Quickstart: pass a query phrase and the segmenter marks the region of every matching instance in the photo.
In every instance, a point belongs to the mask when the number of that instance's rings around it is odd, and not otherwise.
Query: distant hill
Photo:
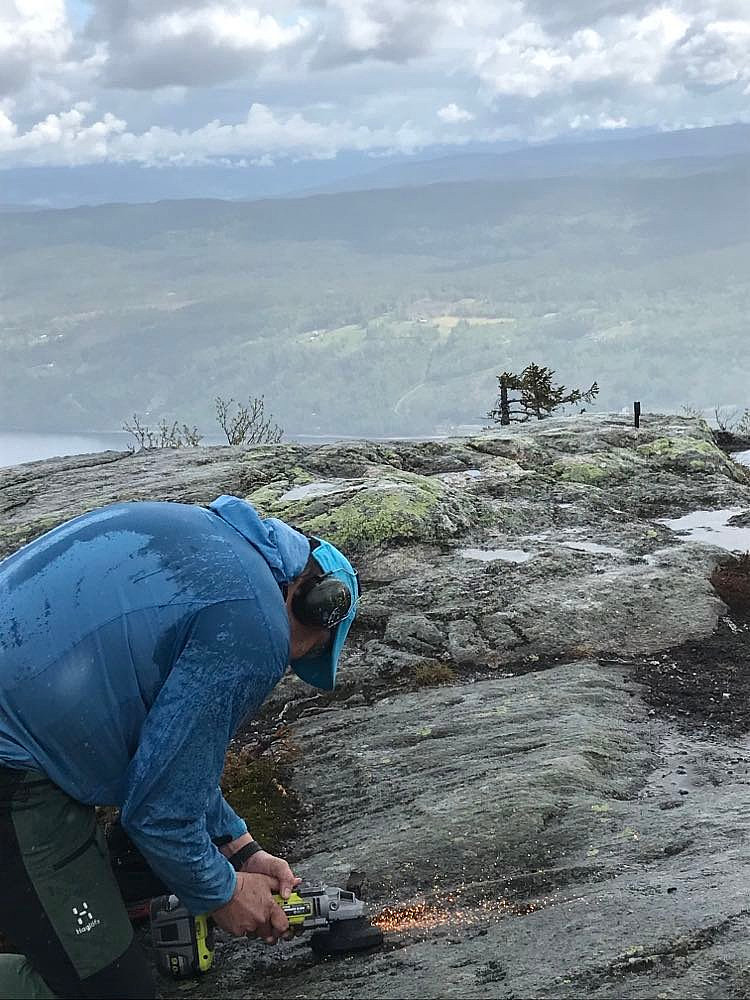
[[[10,203],[12,204],[0,204],[0,213],[12,213],[28,211],[34,211],[38,210],[38,206],[21,204],[23,203],[16,204]]]
[[[724,166],[727,157],[750,155],[750,124],[728,125],[660,133],[612,135],[579,142],[552,142],[499,153],[461,153],[443,157],[389,164],[364,175],[332,181],[313,190],[317,193],[429,184],[450,181],[492,180],[577,175],[606,172],[618,167],[626,175],[645,175],[661,172],[684,174]]]
[[[536,360],[553,366],[568,385],[601,384],[600,407],[615,410],[641,399],[646,409],[748,401],[747,317],[750,310],[750,155],[735,154],[712,162],[708,172],[671,172],[665,160],[653,176],[625,176],[619,167],[587,176],[468,181],[242,203],[196,200],[4,214],[0,218],[0,426],[32,430],[116,430],[135,410],[148,419],[177,418],[212,428],[214,395],[264,394],[273,415],[290,433],[426,434],[458,424],[481,422],[494,400],[495,374]]]
[[[376,159],[367,153],[345,152],[329,160],[290,161],[282,159],[271,166],[259,166],[231,159],[221,165],[207,164],[149,167],[136,164],[100,164],[72,167],[7,168],[0,170],[0,200],[3,204],[42,208],[64,208],[120,202],[134,204],[163,200],[207,199],[253,200],[385,187],[416,186],[441,182],[579,175],[618,170],[624,173],[645,174],[666,169],[671,175],[695,171],[696,161],[721,160],[729,156],[750,154],[750,125],[740,124],[662,133],[641,130],[595,131],[578,140],[562,139],[535,145],[514,142],[431,148],[416,155],[396,154]],[[648,168],[658,161],[668,161],[665,167]]]

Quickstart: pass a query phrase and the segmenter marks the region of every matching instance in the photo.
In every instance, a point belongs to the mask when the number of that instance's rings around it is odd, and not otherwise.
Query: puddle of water
[[[741,464],[748,466],[750,466],[750,450],[745,451],[737,452],[732,453],[731,457],[736,461]]]
[[[582,541],[578,542],[561,542],[562,546],[573,550],[596,554],[607,554],[615,556],[624,556],[627,554],[620,548],[603,545],[593,542]]]
[[[280,499],[283,501],[293,501],[318,497],[337,492],[352,486],[343,480],[333,481],[316,482],[295,487],[284,494]]]
[[[483,478],[483,471],[476,469],[470,469],[459,471],[440,474],[439,479],[448,485],[457,486],[464,486],[472,482],[475,482]]]
[[[483,561],[492,561],[501,560],[516,563],[522,563],[527,561],[533,557],[533,553],[515,549],[489,549],[465,548],[458,551],[462,558]]]
[[[731,518],[748,510],[744,506],[729,509],[696,511],[679,518],[658,518],[656,523],[662,524],[679,534],[691,540],[714,545],[733,552],[742,552],[750,550],[750,527],[737,527],[727,524]]]
[[[665,558],[675,551],[675,547],[669,547],[656,550],[652,553],[642,557],[643,562],[650,566],[658,566],[662,564],[662,558]]]
[[[523,536],[522,541],[543,542],[559,545],[573,550],[597,554],[608,554],[614,556],[626,556],[625,551],[619,548],[584,540],[578,541],[559,541],[559,535],[578,535],[584,532],[585,528],[574,527],[562,529],[557,538],[552,536],[552,532],[548,531]]]
[[[329,480],[301,485],[293,488],[280,497],[280,501],[292,501],[315,498],[336,493],[358,492],[364,489],[371,491],[389,491],[395,489],[409,489],[410,486],[387,480],[368,482],[345,480]]]

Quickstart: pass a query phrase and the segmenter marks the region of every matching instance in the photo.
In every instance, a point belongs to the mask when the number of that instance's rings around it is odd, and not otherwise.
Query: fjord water
[[[125,450],[132,439],[131,435],[124,432],[93,434],[84,433],[70,434],[19,432],[0,432],[0,468],[59,456],[82,454],[110,450]]]
[[[64,434],[11,431],[0,431],[0,468],[57,457],[95,453],[109,450],[123,451],[135,445],[134,437],[127,432],[77,433]],[[284,440],[306,444],[316,444],[329,443],[349,437],[349,435],[326,435],[288,434]],[[218,435],[206,434],[200,444],[212,446],[226,444],[226,439]]]

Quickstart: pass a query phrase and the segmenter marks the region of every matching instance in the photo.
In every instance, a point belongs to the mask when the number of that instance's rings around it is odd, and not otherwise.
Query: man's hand
[[[302,879],[295,876],[287,862],[264,851],[260,851],[251,856],[242,866],[239,871],[254,874],[262,874],[276,880],[279,886],[278,891],[285,900],[297,885],[301,883]],[[224,856],[229,858],[253,839],[250,833],[246,833],[229,843],[218,848]]]
[[[288,898],[293,889],[301,883],[302,879],[295,876],[287,862],[264,851],[260,851],[248,858],[240,869],[244,873],[264,875],[274,880],[279,886],[278,891],[284,899]]]
[[[265,875],[241,872],[237,874],[237,883],[231,900],[211,914],[220,928],[235,936],[256,935],[269,944],[275,944],[289,929],[289,922],[283,911],[273,898],[273,894],[279,892],[280,887],[277,879]]]

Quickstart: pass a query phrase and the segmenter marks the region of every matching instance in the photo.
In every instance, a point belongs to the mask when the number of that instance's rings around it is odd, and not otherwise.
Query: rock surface
[[[222,491],[248,497],[262,510],[337,540],[359,565],[365,589],[360,612],[340,668],[340,684],[333,696],[321,696],[288,677],[275,691],[254,731],[271,733],[280,720],[299,751],[292,784],[304,807],[304,821],[289,854],[304,877],[343,885],[351,869],[368,872],[371,912],[383,914],[387,946],[379,953],[321,962],[299,938],[274,950],[238,941],[221,941],[211,977],[164,993],[200,997],[621,997],[745,997],[750,991],[750,856],[747,845],[750,755],[744,736],[750,726],[747,622],[724,606],[708,579],[727,551],[672,530],[660,521],[704,510],[728,510],[741,546],[750,504],[749,473],[718,450],[705,423],[684,417],[646,417],[638,432],[620,418],[583,415],[445,441],[230,448],[83,457],[20,466],[0,473],[0,556],[74,514],[119,499],[154,498],[205,503]]]

